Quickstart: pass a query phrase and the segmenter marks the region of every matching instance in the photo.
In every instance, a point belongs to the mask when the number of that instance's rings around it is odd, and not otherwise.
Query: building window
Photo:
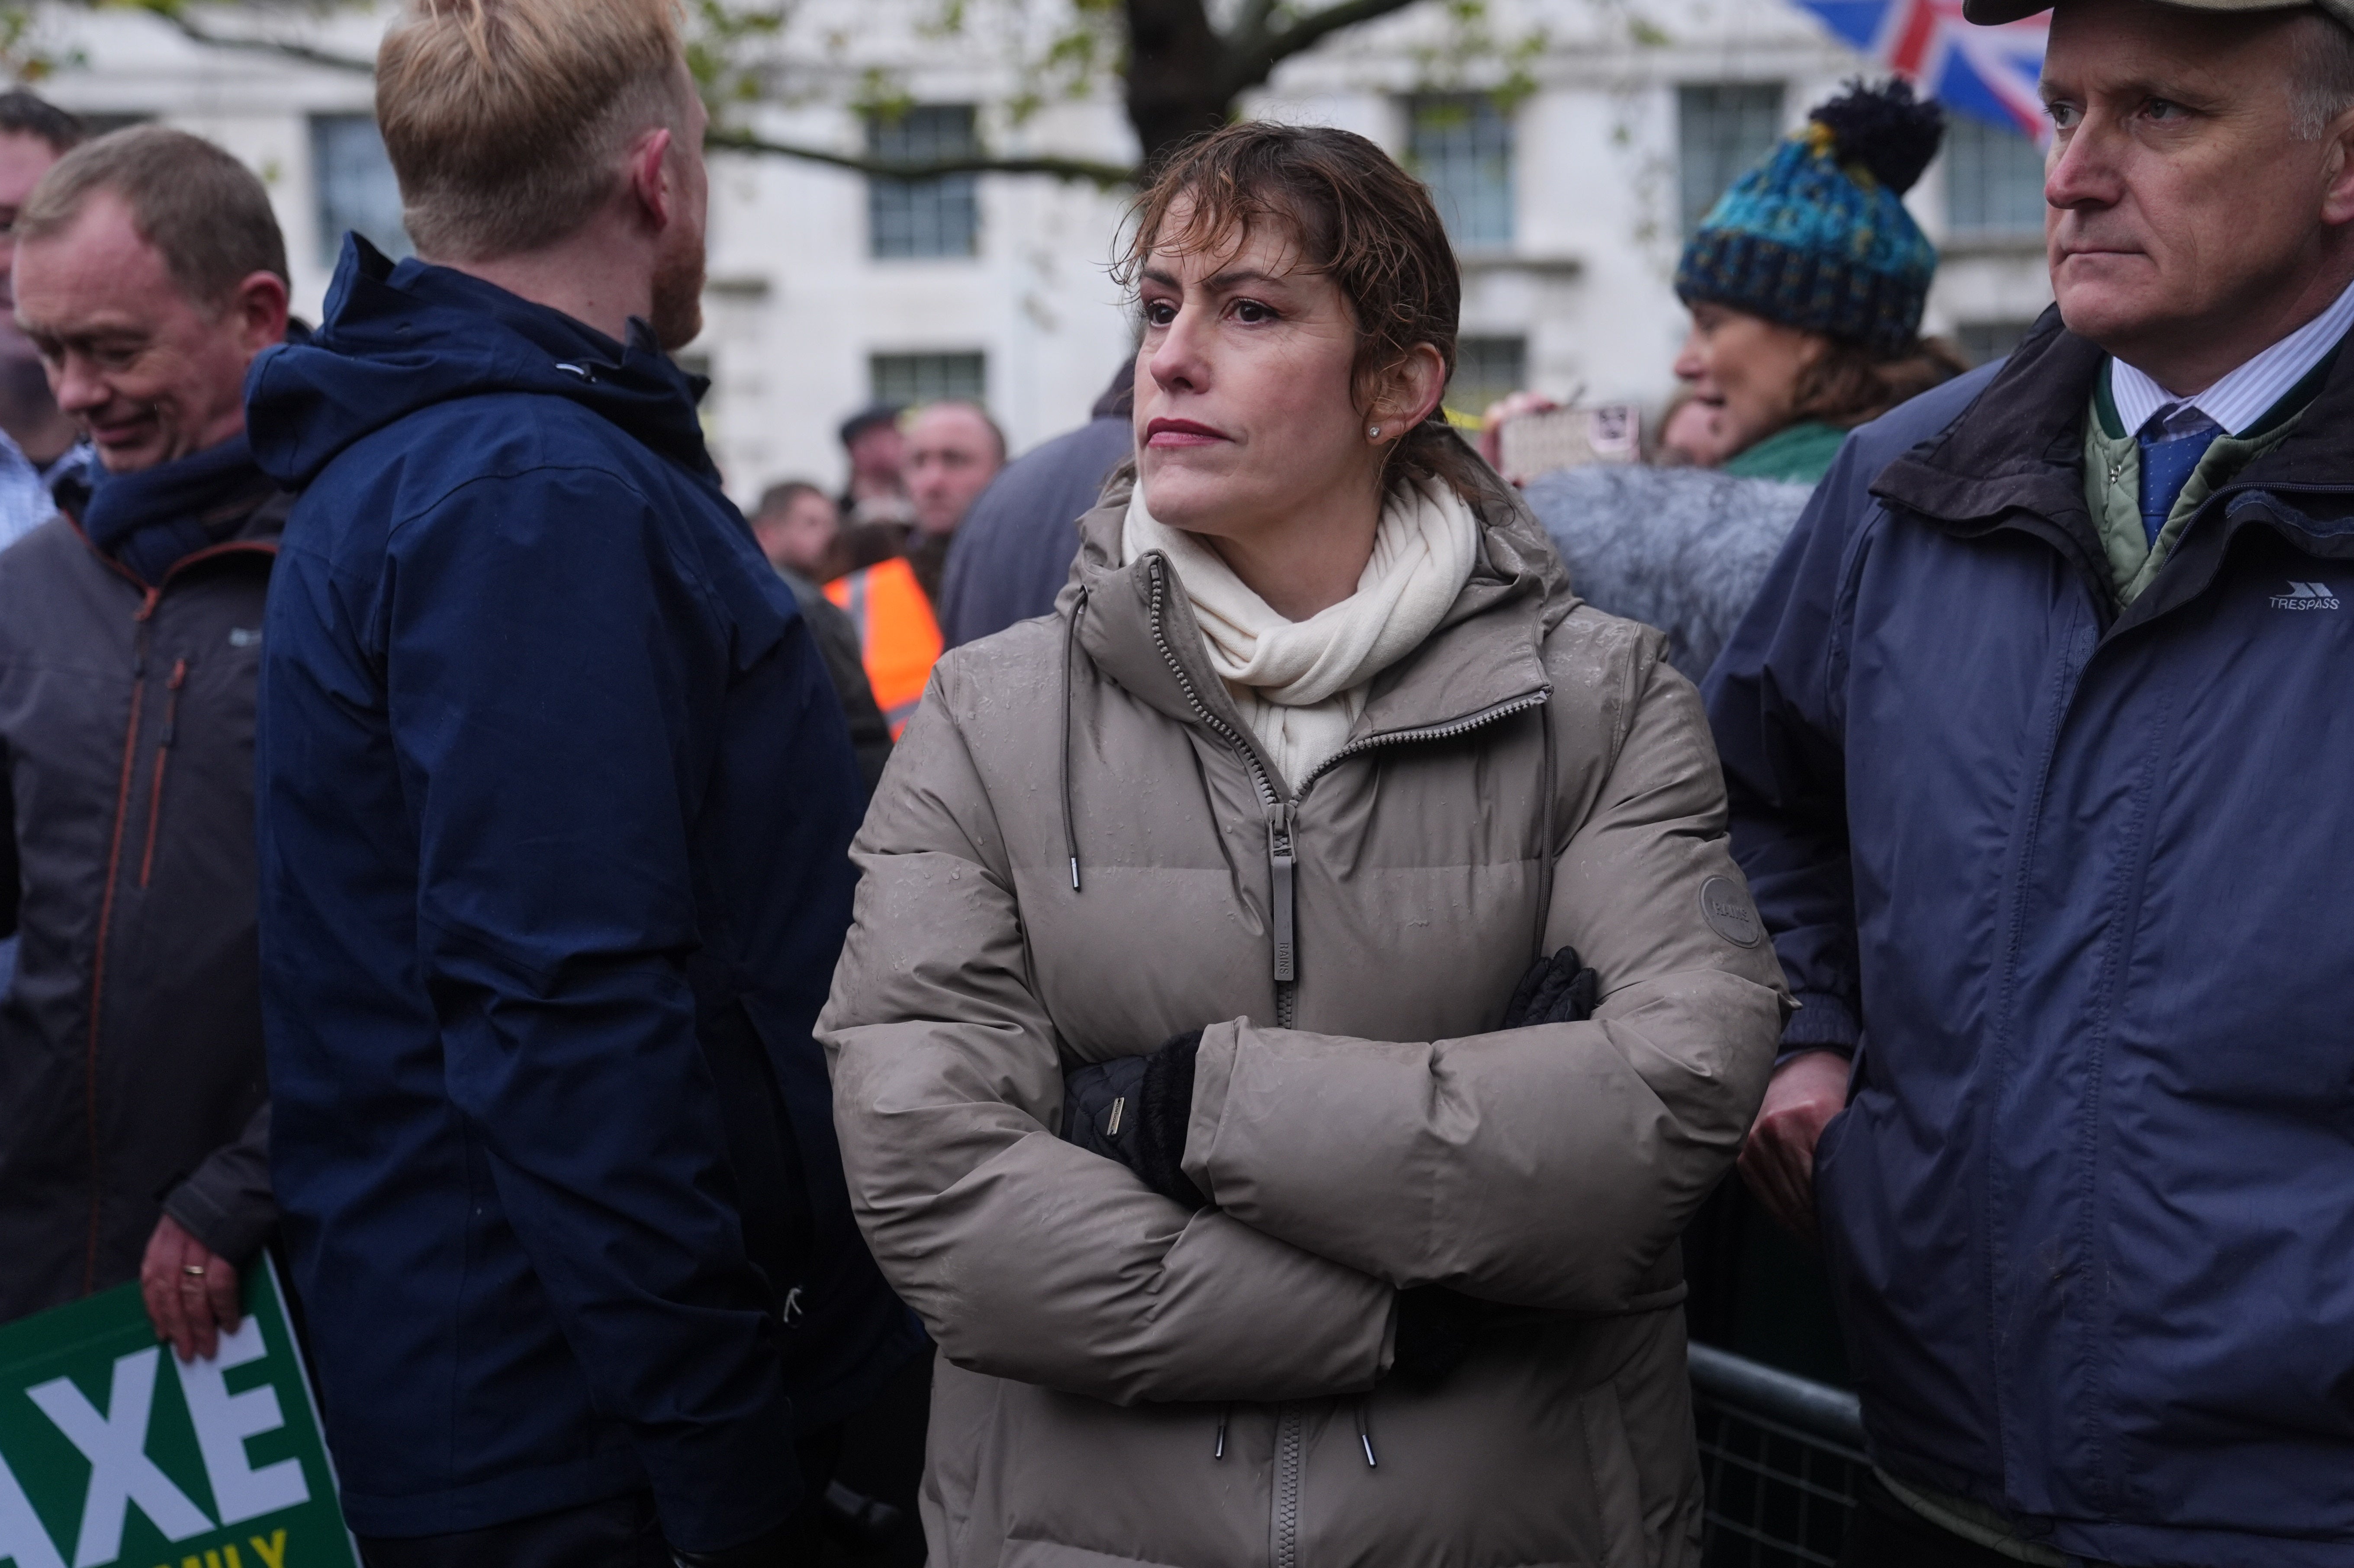
[[[345,231],[356,231],[390,258],[405,258],[412,252],[402,221],[402,205],[398,183],[374,118],[366,114],[314,115],[310,122],[322,264],[333,267],[340,252]]]
[[[1520,336],[1466,336],[1458,339],[1457,365],[1444,400],[1446,408],[1478,418],[1491,403],[1526,386],[1526,339]]]
[[[1782,129],[1784,90],[1780,83],[1689,84],[1679,89],[1679,180],[1681,233],[1689,237],[1730,185],[1772,149]]]
[[[868,179],[871,254],[878,260],[976,256],[978,230],[977,177],[968,173],[917,180]],[[874,113],[866,121],[868,155],[898,163],[924,163],[975,155],[979,151],[972,105],[933,105],[910,108],[896,114]]]
[[[2041,237],[2045,216],[2043,153],[2031,139],[2012,127],[1998,126],[1964,116],[1948,118],[1945,143],[1948,233],[1953,238]]]
[[[1956,340],[1964,355],[1974,366],[1982,366],[2009,354],[2034,324],[2033,320],[2005,320],[1960,323],[1955,331]]]
[[[1510,247],[1515,237],[1513,124],[1490,97],[1483,94],[1429,94],[1408,100],[1409,133],[1408,167],[1427,185],[1451,239],[1458,249],[1482,249]]]
[[[986,385],[984,355],[978,352],[951,352],[948,353],[878,354],[870,356],[871,397],[875,402],[911,405],[943,399],[983,402]]]

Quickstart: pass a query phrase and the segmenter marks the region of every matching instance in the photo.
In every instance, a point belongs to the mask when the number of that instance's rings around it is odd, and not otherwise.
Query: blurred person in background
[[[0,550],[57,514],[51,486],[67,468],[88,458],[78,426],[56,404],[40,355],[15,321],[8,282],[16,217],[31,189],[56,161],[83,139],[84,128],[80,119],[20,88],[0,92]],[[0,938],[0,996],[5,994],[14,969],[17,938]]]
[[[74,419],[57,405],[39,353],[15,323],[9,289],[16,220],[33,187],[55,163],[85,138],[80,119],[20,88],[0,93],[0,548],[5,548],[56,513],[50,484],[75,458],[81,433]],[[5,963],[0,963],[0,983],[5,983]]]
[[[877,401],[845,418],[837,434],[849,466],[848,476],[836,505],[846,528],[867,524],[905,524],[913,517],[905,482],[905,444],[901,426],[905,406]]]
[[[1701,400],[1687,385],[1670,397],[1660,416],[1651,460],[1657,466],[1713,469],[1732,454],[1722,408]]]
[[[944,643],[935,609],[941,577],[954,536],[974,502],[1003,466],[1007,450],[1002,432],[978,406],[959,399],[926,404],[905,419],[906,478],[914,516],[910,524],[868,524],[853,531],[848,543],[854,568],[825,585],[826,596],[848,615],[857,630],[864,666],[895,738],[919,703]]]
[[[762,493],[749,522],[764,554],[773,566],[819,584],[841,572],[842,521],[837,504],[812,482],[795,480],[773,484]]]
[[[1967,368],[1949,344],[1919,336],[1920,317],[1938,258],[1901,200],[1936,154],[1944,119],[1935,104],[1917,102],[1901,78],[1875,90],[1858,84],[1811,111],[1807,123],[1733,185],[1702,219],[1680,259],[1675,285],[1693,321],[1674,371],[1699,402],[1718,411],[1726,474],[1813,484],[1827,470],[1847,431]]]
[[[828,599],[820,585],[832,574],[827,568],[840,550],[839,514],[833,503],[815,483],[788,480],[765,490],[750,522],[754,535],[767,558],[792,591],[818,644],[846,718],[865,792],[870,797],[891,751],[892,736],[864,666],[859,629],[847,614]]]
[[[258,971],[252,735],[265,595],[290,498],[253,462],[243,429],[246,367],[287,327],[286,250],[261,182],[223,150],[180,132],[143,125],[84,143],[53,166],[14,213],[16,318],[44,361],[59,407],[95,440],[96,464],[60,480],[58,516],[0,555],[0,811],[9,829],[0,898],[22,944],[14,990],[0,1021],[0,1320],[138,1278],[156,1329],[183,1359],[209,1353],[239,1319],[239,1281],[277,1222],[268,1166],[270,1117]]]
[[[935,1568],[1028,1563],[1695,1563],[1701,1501],[1673,1239],[1747,1127],[1786,1002],[1722,833],[1722,783],[1691,683],[1665,665],[1660,636],[1579,605],[1534,520],[1437,414],[1457,338],[1460,274],[1428,192],[1367,140],[1344,131],[1244,122],[1188,144],[1140,199],[1125,270],[1144,322],[1133,412],[1140,472],[1092,510],[1058,610],[948,655],[858,838],[859,913],[822,1019],[860,1221],[940,1346],[924,1509]]]
[[[921,1350],[920,1331],[875,1272],[849,1213],[813,1020],[847,922],[854,875],[843,853],[863,802],[842,715],[805,620],[720,487],[676,348],[699,332],[708,187],[702,108],[668,0],[418,0],[383,36],[376,106],[418,258],[397,264],[347,236],[319,334],[255,366],[249,406],[260,461],[301,492],[270,608],[258,754],[266,1019],[279,1113],[272,1156],[347,1517],[371,1568],[637,1568],[673,1563],[779,1568],[810,1563],[843,1426]]]
[[[953,649],[1026,619],[1051,612],[1055,599],[1067,580],[1078,545],[1077,520],[1096,505],[1112,471],[1135,453],[1132,426],[1134,363],[1124,363],[1092,408],[1088,423],[1047,441],[1006,466],[981,493],[958,529],[947,559],[938,609],[944,643]]]
[[[1691,443],[1686,466],[1596,465],[1532,477],[1524,492],[1589,602],[1668,631],[1675,665],[1698,681],[1750,604],[1815,482],[1850,429],[1961,368],[1947,348],[1917,336],[1936,255],[1899,199],[1934,156],[1942,138],[1943,113],[1900,79],[1875,90],[1857,84],[1813,111],[1805,125],[1731,187],[1686,245],[1677,279],[1693,323],[1675,371],[1684,384],[1662,439]]]
[[[905,418],[903,473],[911,514],[907,523],[865,525],[853,531],[849,542],[852,567],[864,567],[892,556],[906,558],[928,604],[937,604],[943,569],[953,537],[974,502],[1006,462],[1007,450],[1002,431],[979,406],[960,399],[924,404]]]

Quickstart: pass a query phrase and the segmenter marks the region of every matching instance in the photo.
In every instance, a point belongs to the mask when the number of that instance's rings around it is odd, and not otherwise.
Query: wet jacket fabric
[[[0,899],[20,942],[15,980],[0,1010],[0,1321],[134,1279],[153,1229],[166,1209],[213,1251],[241,1264],[262,1245],[276,1220],[262,1158],[269,1125],[255,934],[252,767],[255,692],[263,606],[286,500],[251,463],[217,450],[111,482],[148,491],[147,503],[114,506],[116,546],[132,535],[181,534],[181,547],[148,556],[145,575],[96,547],[75,518],[90,514],[89,487],[74,483],[61,498],[65,511],[0,555],[0,772],[9,822]],[[204,467],[216,482],[175,493],[169,472]]]
[[[1723,839],[1721,782],[1692,687],[1665,664],[1659,634],[1579,606],[1542,533],[1499,485],[1482,503],[1481,558],[1439,630],[1379,677],[1349,746],[1286,797],[1210,665],[1189,601],[1162,555],[1120,563],[1121,486],[1094,513],[1058,611],[946,655],[860,833],[858,915],[822,1021],[853,1198],[879,1260],[940,1344],[923,1510],[935,1564],[1213,1564],[1697,1563],[1699,1500],[1673,1236],[1730,1161],[1760,1093],[1783,1012],[1779,978]],[[1190,1213],[1058,1134],[1066,1069],[1137,1054],[1201,1028],[1184,1171],[1214,1206]],[[1386,1383],[1398,1287],[1437,1282],[1522,1309],[1436,1389]],[[1595,1022],[1499,1032],[1513,987],[1538,951],[1569,943],[1600,970],[1606,994]]]
[[[2335,916],[2354,841],[2344,799],[2354,740],[2342,718],[2354,658],[2354,356],[2345,356],[2285,440],[2204,502],[2150,587],[2120,609],[2078,467],[2099,353],[2051,313],[2006,363],[1922,397],[1851,438],[1710,683],[1711,710],[1733,789],[1736,844],[1804,1009],[1788,1039],[1860,1053],[1849,1107],[1824,1130],[1816,1162],[1819,1206],[1874,1458],[1901,1481],[2000,1510],[2028,1536],[2087,1559],[2213,1568],[2345,1563],[2354,1549],[2354,1048],[2343,997],[2354,936]]]
[[[473,1530],[652,1486],[670,1541],[692,1551],[733,1545],[777,1524],[796,1501],[792,1440],[861,1404],[917,1342],[849,1219],[812,1022],[847,920],[859,788],[838,702],[792,599],[720,492],[696,423],[694,385],[641,334],[626,346],[469,276],[347,248],[315,344],[265,355],[249,383],[249,429],[261,464],[300,491],[270,609],[259,762],[265,1007],[277,1103],[274,1162],[348,1518],[360,1534],[399,1538]]]

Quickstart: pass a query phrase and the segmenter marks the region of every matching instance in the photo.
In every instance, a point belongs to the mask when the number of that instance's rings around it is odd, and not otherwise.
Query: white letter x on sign
[[[211,1520],[145,1456],[144,1447],[158,1369],[159,1349],[145,1349],[116,1359],[107,1414],[101,1414],[69,1379],[60,1378],[26,1390],[27,1395],[92,1466],[73,1568],[96,1568],[119,1557],[128,1506],[134,1501],[169,1541],[179,1542],[214,1528]]]

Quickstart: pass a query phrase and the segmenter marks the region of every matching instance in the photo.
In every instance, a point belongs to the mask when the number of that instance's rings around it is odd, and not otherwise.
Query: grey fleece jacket
[[[1606,612],[1652,625],[1669,635],[1669,662],[1696,683],[1703,676],[1753,599],[1812,491],[1806,485],[1731,476],[1705,469],[1598,465],[1545,474],[1529,482],[1523,495],[1569,569],[1573,588],[1583,599]]]

